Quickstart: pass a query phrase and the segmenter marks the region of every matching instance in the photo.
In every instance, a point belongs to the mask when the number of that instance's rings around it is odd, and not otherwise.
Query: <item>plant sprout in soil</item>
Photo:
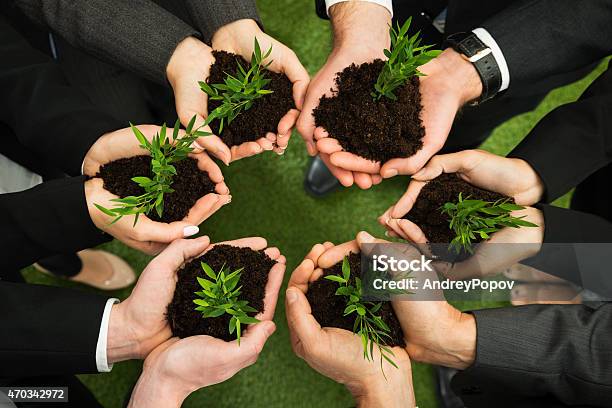
[[[214,84],[209,84],[204,81],[199,82],[200,87],[208,96],[211,101],[219,101],[222,103],[212,111],[208,116],[205,125],[209,125],[213,120],[219,120],[219,133],[222,132],[225,122],[230,123],[241,113],[251,108],[255,100],[273,92],[265,87],[269,84],[271,80],[265,77],[265,71],[273,61],[271,60],[265,64],[263,62],[272,53],[272,45],[264,55],[256,38],[254,41],[254,52],[252,53],[250,69],[248,71],[237,61],[237,66],[238,70],[235,76],[228,73],[225,74],[224,83]]]
[[[362,286],[361,279],[355,276],[354,285],[350,282],[351,270],[347,256],[345,257],[342,264],[342,275],[328,275],[323,278],[338,283],[339,286],[336,291],[335,295],[346,297],[346,306],[344,310],[344,316],[354,315],[355,319],[353,327],[353,332],[360,336],[363,346],[363,357],[369,361],[373,361],[373,354],[374,346],[376,346],[381,354],[380,364],[384,376],[383,359],[387,361],[392,365],[397,368],[397,366],[391,358],[395,354],[387,344],[386,339],[390,338],[390,328],[377,313],[382,306],[382,302],[366,302],[362,301]]]
[[[241,276],[243,268],[241,268],[231,272],[223,267],[216,274],[208,264],[201,262],[201,268],[209,279],[202,277],[196,278],[202,289],[194,293],[198,297],[192,301],[198,306],[194,310],[201,312],[203,318],[214,318],[227,314],[231,316],[228,329],[230,334],[236,333],[238,344],[240,344],[242,325],[248,324],[259,323],[258,319],[247,315],[247,313],[256,313],[257,310],[248,305],[248,301],[238,299],[241,293],[242,286],[238,286]]]
[[[537,227],[537,225],[522,219],[525,217],[515,217],[510,215],[511,212],[526,208],[512,203],[509,198],[491,201],[463,198],[460,192],[456,202],[447,202],[441,207],[441,212],[449,217],[449,228],[454,231],[455,236],[450,243],[450,247],[458,254],[463,250],[473,254],[473,242],[478,239],[485,240],[490,238],[490,234],[494,233],[505,227],[517,228],[526,227]]]
[[[130,179],[146,191],[142,195],[125,197],[110,200],[116,204],[114,208],[108,209],[98,204],[94,204],[99,210],[114,218],[111,224],[116,222],[124,216],[129,215],[135,215],[134,226],[135,226],[141,213],[147,215],[154,210],[161,219],[164,208],[164,195],[175,192],[172,188],[173,178],[177,173],[174,164],[185,159],[193,149],[191,145],[197,138],[211,134],[200,129],[205,125],[194,128],[196,117],[194,116],[190,121],[183,136],[179,138],[180,123],[177,119],[170,138],[167,134],[167,127],[164,123],[159,131],[150,142],[135,125],[130,124],[131,128],[141,147],[145,149],[150,153],[152,178],[143,176],[134,177]]]
[[[441,50],[430,50],[434,45],[421,45],[420,31],[410,37],[407,36],[408,31],[411,24],[412,18],[409,18],[400,28],[399,21],[396,28],[390,27],[389,32],[391,43],[390,49],[385,49],[384,53],[387,58],[374,86],[374,90],[371,94],[375,101],[380,100],[383,96],[395,101],[397,98],[394,92],[396,89],[403,85],[413,76],[424,76],[418,69],[418,67],[425,64],[440,54]]]

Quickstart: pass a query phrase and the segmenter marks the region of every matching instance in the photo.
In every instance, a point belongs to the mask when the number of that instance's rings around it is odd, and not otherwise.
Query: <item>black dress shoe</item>
[[[465,408],[463,402],[453,391],[451,387],[451,381],[453,377],[457,372],[457,370],[445,367],[435,366],[437,383],[436,392],[440,404],[440,408]]]
[[[304,182],[304,187],[307,193],[315,197],[323,197],[338,189],[341,185],[329,170],[321,159],[318,156],[310,161]]]

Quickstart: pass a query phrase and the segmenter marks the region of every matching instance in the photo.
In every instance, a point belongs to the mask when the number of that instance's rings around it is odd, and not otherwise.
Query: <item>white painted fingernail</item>
[[[195,226],[188,226],[183,229],[183,236],[185,237],[189,237],[194,235],[198,233],[199,231],[199,227]]]

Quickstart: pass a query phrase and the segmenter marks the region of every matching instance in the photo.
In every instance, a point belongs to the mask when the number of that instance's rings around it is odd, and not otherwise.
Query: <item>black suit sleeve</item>
[[[608,68],[585,92],[577,102],[561,106],[543,118],[530,133],[508,156],[522,159],[528,162],[540,176],[545,187],[543,201],[550,202],[576,186],[594,172],[612,162],[612,68]]]
[[[58,0],[14,0],[25,15],[63,37],[72,45],[89,53],[100,59],[116,64],[129,71],[134,72],[160,84],[166,84],[166,67],[177,45],[188,36],[199,36],[197,31],[182,20],[158,5],[152,0]]]
[[[43,54],[32,48],[7,22],[4,17],[0,16],[0,87],[3,93],[0,99],[0,121],[5,123],[12,129],[23,146],[50,161],[53,165],[71,175],[80,175],[82,162],[91,145],[102,135],[124,126],[114,118],[97,110],[83,94],[68,85],[59,66]]]
[[[256,7],[255,0],[185,0],[185,5],[191,18],[201,34],[205,43],[210,44],[213,36],[218,29],[225,25],[238,20],[245,19],[250,19],[255,20],[261,28],[262,26]]]
[[[84,190],[84,176],[67,178],[46,182],[26,191],[0,195],[0,232],[0,246],[2,254],[0,258],[0,273],[18,270],[44,257],[61,253],[69,253],[95,246],[108,240],[109,236],[97,229],[91,220],[87,207]]]
[[[545,229],[542,249],[537,255],[520,262],[532,267],[558,277],[595,293],[606,299],[612,299],[612,279],[610,279],[610,265],[612,265],[612,223],[598,216],[578,211],[540,204],[535,206],[543,212]]]
[[[612,53],[612,23],[612,0],[592,0],[577,2],[573,0],[524,0],[518,1],[485,21],[482,25],[492,36],[502,50],[510,71],[510,87],[507,92],[509,96],[517,92],[524,93],[539,92],[538,83],[544,81],[551,81],[556,76],[561,76],[591,65]]]
[[[10,283],[0,281],[0,320],[2,324],[2,336],[0,336],[0,377],[19,377],[62,374],[97,373],[95,353],[103,313],[107,297],[87,293],[64,288]]]
[[[596,309],[581,305],[535,305],[474,311],[477,327],[477,342],[476,359],[472,367],[461,374],[474,378],[485,392],[503,391],[508,394],[536,397],[551,395],[563,403],[570,405],[608,407],[612,396],[612,344],[609,340],[612,326],[612,303],[607,303]],[[465,405],[471,406],[464,398]]]

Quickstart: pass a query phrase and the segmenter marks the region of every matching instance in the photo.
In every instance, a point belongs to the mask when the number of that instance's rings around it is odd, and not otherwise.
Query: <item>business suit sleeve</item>
[[[3,333],[0,337],[0,377],[20,377],[63,374],[97,373],[96,358],[95,354],[102,317],[107,297],[69,289],[37,285],[9,283],[0,281],[0,319]]]
[[[612,36],[612,0],[590,0],[577,3],[572,0],[524,0],[518,1],[485,21],[482,25],[493,37],[503,52],[510,72],[510,87],[507,95],[528,93],[537,88],[537,83],[544,80],[551,81],[557,76],[561,76],[592,64],[612,53],[612,44],[609,40]]]
[[[95,246],[109,240],[109,236],[98,230],[91,220],[87,207],[84,189],[84,176],[49,181],[25,191],[0,195],[0,244],[2,255],[0,259],[0,272],[18,270],[44,257],[61,253],[70,253]]]
[[[245,19],[250,19],[254,20],[262,27],[261,21],[257,11],[256,5],[254,0],[186,0],[185,4],[194,23],[199,30],[205,43],[210,44],[213,36],[218,29],[225,25],[238,20]]]
[[[32,48],[8,23],[4,17],[0,16],[0,87],[2,94],[0,101],[0,122],[6,123],[16,135],[21,145],[43,157],[58,168],[71,175],[80,175],[83,159],[93,143],[103,134],[125,126],[112,116],[98,111],[80,91],[68,85],[59,66],[45,55]],[[0,134],[0,139],[7,136]]]
[[[187,36],[198,36],[197,31],[182,20],[150,0],[15,0],[18,7],[29,17],[40,24],[46,26],[77,48],[84,50],[100,59],[117,64],[129,71],[134,72],[160,84],[166,84],[166,67],[177,45]]]
[[[612,303],[607,303],[596,309],[581,305],[534,305],[473,311],[477,327],[476,361],[464,374],[477,379],[483,389],[504,389],[506,393],[534,397],[551,395],[567,405],[607,407],[612,396],[612,344],[609,340],[612,323]]]
[[[508,156],[525,160],[538,173],[545,187],[545,193],[542,201],[549,202],[564,194],[584,180],[594,172],[612,162],[612,66],[593,82],[577,102],[563,105],[544,117],[528,135]]]
[[[612,265],[612,223],[598,216],[578,211],[540,204],[536,206],[543,212],[545,229],[542,248],[537,255],[520,262],[532,267],[570,282],[582,288],[587,289],[607,299],[612,299],[612,281],[610,273],[610,265]]]

